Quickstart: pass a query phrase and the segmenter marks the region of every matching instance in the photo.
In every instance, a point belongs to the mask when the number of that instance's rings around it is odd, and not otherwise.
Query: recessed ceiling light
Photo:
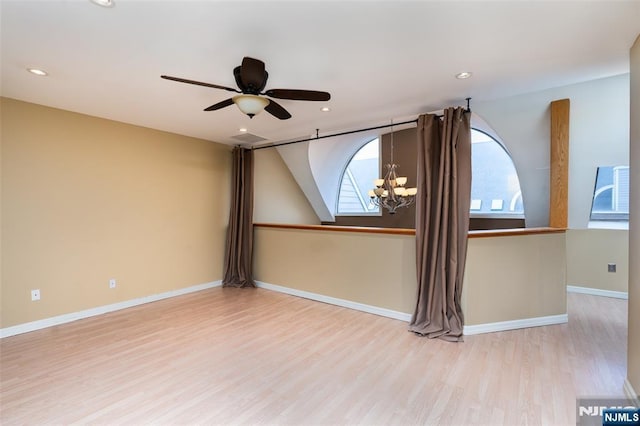
[[[244,133],[245,132],[249,131],[248,130],[247,128],[240,128],[239,131]]]
[[[47,76],[48,74],[48,73],[42,70],[34,68],[27,68],[27,72],[28,71],[33,74],[40,76]]]
[[[330,108],[325,106],[326,107],[322,107],[321,110],[323,112],[328,112],[332,110]]]
[[[115,5],[115,1],[113,0],[89,0],[93,3],[100,6],[104,7],[108,7],[108,8],[116,6]]]
[[[472,73],[470,72],[461,72],[457,74],[454,76],[458,79],[467,79],[471,77],[472,75]]]

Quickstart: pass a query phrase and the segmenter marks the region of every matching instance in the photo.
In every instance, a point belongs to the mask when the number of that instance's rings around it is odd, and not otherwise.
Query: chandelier
[[[393,141],[394,137],[393,130],[393,120],[391,123],[391,163],[386,165],[387,172],[383,179],[378,179],[374,180],[375,188],[367,192],[372,202],[375,206],[383,207],[388,210],[389,214],[394,214],[398,208],[410,206],[415,200],[415,196],[417,193],[417,188],[413,187],[406,188],[407,177],[397,176],[396,170],[400,167],[393,162]]]

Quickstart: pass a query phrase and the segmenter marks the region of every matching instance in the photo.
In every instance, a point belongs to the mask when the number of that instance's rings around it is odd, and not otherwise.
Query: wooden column
[[[569,98],[551,102],[550,107],[550,197],[549,226],[555,228],[568,228],[568,184],[569,150],[569,134],[570,102]]]

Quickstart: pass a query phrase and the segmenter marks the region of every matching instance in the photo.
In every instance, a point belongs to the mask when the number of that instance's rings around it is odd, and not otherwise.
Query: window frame
[[[596,166],[596,170],[591,199],[591,206],[589,210],[589,217],[587,227],[589,229],[608,229],[629,230],[629,223],[630,211],[626,213],[614,212],[609,213],[596,211],[596,216],[594,219],[594,207],[597,197],[606,191],[612,191],[612,198],[614,191],[614,184],[603,185],[602,187],[598,188],[598,177],[602,168],[611,168],[612,172],[617,167],[624,167],[629,168],[629,165],[616,165],[612,166]]]
[[[475,131],[484,135],[489,138],[501,148],[510,160],[518,178],[519,196],[522,200],[523,206],[523,211],[511,213],[503,211],[493,213],[487,212],[477,213],[470,209],[470,219],[519,219],[526,220],[526,209],[524,206],[524,199],[522,193],[522,187],[520,184],[520,180],[516,166],[511,155],[502,142],[487,131],[477,127],[471,126],[471,132]],[[473,157],[473,142],[472,144],[472,159]],[[473,178],[473,172],[472,174],[472,180]]]
[[[510,160],[518,180],[519,191],[518,198],[522,199],[523,208],[523,212],[512,212],[500,210],[494,213],[488,212],[476,212],[470,209],[469,211],[470,219],[513,219],[526,220],[526,210],[517,169],[512,157],[508,150],[499,138],[493,135],[491,129],[487,130],[472,125],[471,130],[479,133],[485,136],[500,147],[502,151]],[[376,211],[358,212],[339,212],[341,190],[344,177],[354,157],[368,144],[377,139],[379,140],[378,153],[378,173],[381,169],[382,145],[382,136],[378,135],[367,140],[358,147],[345,163],[341,171],[336,200],[335,209],[335,217],[379,217],[383,215],[382,209],[379,206]],[[504,200],[508,209],[514,197],[510,200]]]
[[[380,173],[381,167],[382,144],[381,135],[377,135],[374,137],[367,140],[356,149],[353,154],[349,157],[341,171],[338,186],[335,209],[335,216],[348,217],[381,217],[383,213],[381,208],[377,206],[377,210],[373,211],[357,212],[339,212],[340,198],[343,180],[348,169],[355,156],[367,145],[373,141],[378,140],[378,174]],[[373,189],[373,181],[371,184],[371,189]]]

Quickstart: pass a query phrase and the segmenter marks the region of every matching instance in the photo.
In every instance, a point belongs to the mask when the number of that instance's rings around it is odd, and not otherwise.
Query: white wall
[[[495,130],[511,153],[519,175],[525,206],[527,227],[548,226],[549,196],[549,134],[550,130],[549,105],[552,100],[569,98],[571,102],[570,121],[569,190],[569,229],[587,229],[597,165],[629,164],[629,74],[596,80],[498,100],[473,103],[473,110]]]
[[[472,102],[472,109],[477,122],[486,121],[511,154],[518,172],[526,210],[526,223],[528,227],[547,226],[549,207],[549,135],[550,131],[549,104],[554,100],[566,98],[571,99],[570,128],[569,190],[569,228],[574,229],[587,229],[595,178],[596,168],[601,165],[629,164],[629,75],[625,74],[608,78],[485,102]],[[384,130],[360,134],[356,134],[333,139],[326,139],[280,148],[278,150],[321,220],[332,221],[340,176],[346,162],[361,145]]]
[[[363,145],[376,137],[378,133],[361,133],[329,138],[310,142],[309,147],[309,160],[313,177],[318,186],[319,190],[322,195],[326,208],[331,212],[331,221],[335,220],[337,201],[339,193],[339,185],[345,169],[348,163],[353,156]]]
[[[304,193],[308,201],[321,221],[333,221],[333,215],[331,211],[327,206],[319,189],[317,183],[313,177],[309,156],[309,146],[310,142],[304,142],[293,144],[275,148],[283,160],[300,188]]]

